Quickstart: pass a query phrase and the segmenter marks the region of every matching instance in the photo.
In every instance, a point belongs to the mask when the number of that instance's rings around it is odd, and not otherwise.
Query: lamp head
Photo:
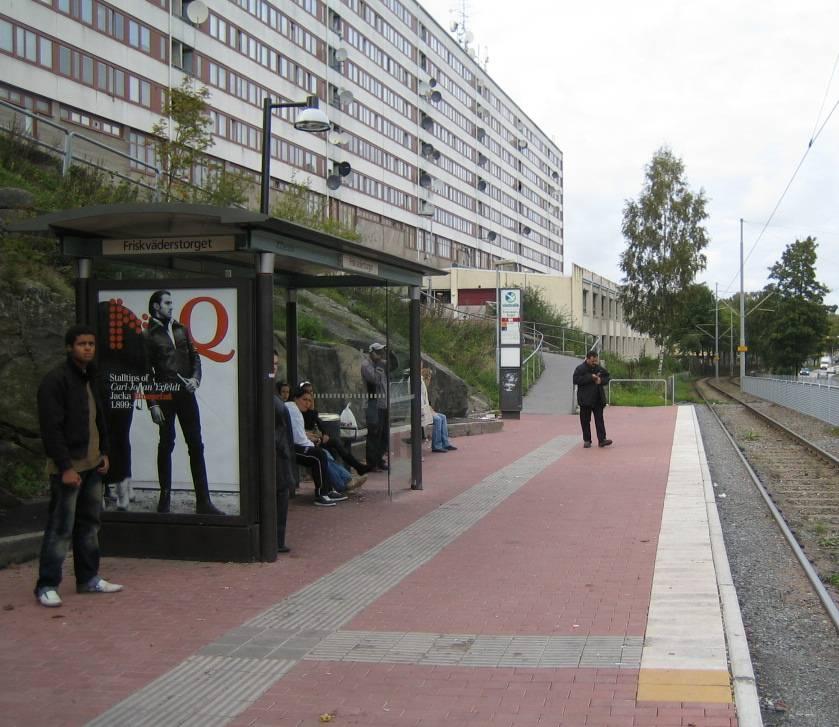
[[[300,110],[294,123],[294,127],[299,130],[314,133],[329,131],[331,127],[329,120],[324,111],[318,108],[307,107]]]

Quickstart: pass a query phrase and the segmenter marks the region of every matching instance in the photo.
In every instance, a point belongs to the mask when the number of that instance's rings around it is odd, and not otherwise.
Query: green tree
[[[803,240],[797,240],[786,247],[780,260],[771,267],[769,278],[773,281],[768,288],[775,294],[772,298],[775,310],[766,337],[765,356],[769,366],[775,373],[794,373],[807,358],[820,353],[829,331],[828,308],[823,301],[829,289],[817,281],[815,270],[817,244],[815,238],[808,237]]]
[[[242,175],[228,170],[222,162],[210,158],[205,152],[214,145],[208,100],[211,92],[204,86],[194,87],[190,78],[184,78],[179,88],[169,89],[163,107],[163,116],[151,129],[155,137],[155,150],[158,163],[161,168],[161,196],[163,201],[187,201],[208,203],[223,206],[245,203],[247,197],[245,190],[246,180]]]
[[[673,346],[680,306],[684,301],[683,294],[706,264],[705,250],[709,239],[703,224],[707,217],[705,191],[692,192],[685,181],[683,163],[668,148],[660,148],[646,169],[646,179],[638,201],[627,200],[624,207],[622,229],[627,246],[620,259],[620,267],[624,274],[620,296],[627,320],[633,328],[651,336],[659,346],[669,351]]]
[[[683,357],[687,356],[704,358],[714,350],[714,316],[715,300],[713,292],[704,284],[695,283],[690,285],[679,295],[673,322],[672,341]]]

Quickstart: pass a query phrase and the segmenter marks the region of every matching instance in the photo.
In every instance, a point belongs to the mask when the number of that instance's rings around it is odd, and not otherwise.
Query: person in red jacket
[[[102,478],[109,470],[107,425],[94,365],[96,342],[93,328],[76,324],[64,335],[68,359],[43,377],[37,393],[38,412],[41,435],[48,460],[46,469],[50,479],[51,497],[41,551],[35,594],[40,604],[46,607],[57,607],[63,605],[58,590],[62,577],[63,563],[72,540],[77,591],[81,593],[114,593],[122,590],[124,586],[108,582],[99,576],[100,553],[98,540],[102,498]]]

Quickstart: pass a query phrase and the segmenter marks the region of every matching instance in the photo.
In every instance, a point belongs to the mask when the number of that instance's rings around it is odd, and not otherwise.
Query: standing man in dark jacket
[[[589,351],[586,356],[585,361],[576,368],[573,375],[573,382],[577,387],[577,396],[580,420],[584,443],[584,448],[590,448],[592,443],[591,434],[591,418],[593,413],[598,441],[598,446],[605,447],[612,444],[612,440],[607,438],[603,413],[606,402],[605,387],[608,383],[610,378],[608,371],[600,366],[597,351]]]
[[[123,586],[107,582],[98,575],[100,557],[98,539],[102,498],[102,476],[108,472],[108,436],[104,410],[93,363],[96,351],[95,336],[92,327],[77,325],[68,329],[65,338],[68,359],[46,375],[39,386],[37,397],[41,436],[48,459],[46,470],[50,478],[51,498],[40,556],[39,573],[35,594],[40,604],[47,607],[57,607],[63,605],[57,589],[61,581],[63,563],[72,539],[77,590],[81,593],[111,593],[121,591]]]
[[[213,505],[210,499],[201,428],[200,413],[195,393],[201,382],[201,362],[188,329],[173,318],[173,303],[171,291],[158,290],[150,297],[148,309],[150,315],[149,326],[145,333],[147,363],[150,370],[150,387],[146,392],[152,418],[159,428],[157,463],[160,492],[157,512],[169,513],[171,503],[172,457],[176,438],[175,419],[179,421],[187,446],[196,501],[196,513],[218,515],[225,514]]]
[[[361,375],[366,387],[368,398],[366,413],[367,436],[366,441],[366,464],[370,471],[388,470],[388,464],[384,461],[389,449],[387,370],[387,347],[379,342],[372,342],[368,349],[368,357],[361,364]]]

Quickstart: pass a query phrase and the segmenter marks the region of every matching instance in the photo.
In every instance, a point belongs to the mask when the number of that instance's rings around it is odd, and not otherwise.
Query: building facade
[[[625,320],[623,309],[618,297],[619,291],[617,284],[598,274],[574,264],[570,275],[538,274],[505,270],[500,268],[497,272],[473,269],[452,268],[448,275],[426,278],[425,288],[439,301],[463,312],[481,314],[485,312],[487,303],[495,303],[497,286],[539,289],[547,302],[567,317],[570,327],[585,332],[585,346],[598,344],[598,350],[628,360],[658,355],[658,348],[653,340],[635,331]],[[544,330],[554,349],[566,350],[564,333]],[[525,321],[530,320],[526,308],[523,312]]]
[[[310,187],[333,216],[358,229],[366,245],[442,267],[453,265],[489,269],[497,259],[514,260],[522,271],[562,274],[564,266],[562,151],[488,75],[466,43],[442,29],[414,0],[134,0],[130,3],[100,0],[6,0],[0,8],[0,101],[26,109],[44,121],[25,119],[26,131],[60,145],[62,132],[73,131],[73,143],[97,160],[117,149],[113,162],[152,184],[156,165],[151,128],[160,120],[167,92],[187,78],[208,88],[214,144],[209,153],[253,179],[252,207],[256,207],[261,158],[263,98],[296,102],[316,94],[334,126],[327,135],[308,134],[293,129],[295,109],[277,110],[272,121],[271,174],[273,190],[293,181]],[[337,172],[347,162],[353,171],[343,177]]]

